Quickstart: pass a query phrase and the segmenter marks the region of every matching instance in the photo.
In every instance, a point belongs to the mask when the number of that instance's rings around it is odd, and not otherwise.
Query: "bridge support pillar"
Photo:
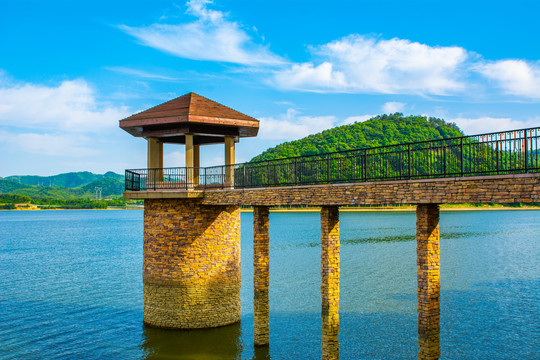
[[[165,328],[187,329],[217,327],[240,321],[240,212],[238,206],[203,206],[198,199],[145,199],[144,226],[143,294],[144,300],[144,323],[151,326]]]
[[[440,245],[439,222],[439,206],[435,204],[423,204],[417,206],[417,230],[416,234],[417,242],[417,274],[418,286],[417,290],[418,296],[418,330],[419,336],[418,340],[420,348],[418,356],[418,360],[432,360],[440,358],[440,342],[439,338],[440,314],[439,296],[440,292]]]
[[[321,294],[322,304],[321,309],[322,331],[322,359],[339,359],[339,344],[338,340],[339,326],[339,302],[340,260],[339,217],[339,208],[336,206],[323,206],[321,210]]]
[[[253,213],[254,234],[253,251],[254,277],[254,344],[257,346],[265,346],[269,344],[269,208],[266,206],[253,206]]]

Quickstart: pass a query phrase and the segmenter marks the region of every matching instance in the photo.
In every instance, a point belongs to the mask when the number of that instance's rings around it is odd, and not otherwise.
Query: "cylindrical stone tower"
[[[144,293],[144,323],[156,327],[185,329],[216,327],[240,321],[240,212],[238,206],[202,206],[197,199],[147,199],[145,203],[144,226],[144,260],[143,271]]]
[[[126,170],[126,198],[145,199],[143,280],[144,298],[144,323],[154,327],[177,329],[190,329],[216,327],[234,323],[240,320],[240,212],[238,206],[202,206],[200,200],[207,188],[235,188],[235,145],[240,138],[257,136],[260,121],[194,93],[189,93],[129,117],[120,121],[120,127],[134,136],[145,138],[148,143],[148,169]],[[225,165],[205,172],[200,171],[200,146],[219,143],[224,145]],[[163,162],[164,144],[185,145],[185,166],[166,169]]]

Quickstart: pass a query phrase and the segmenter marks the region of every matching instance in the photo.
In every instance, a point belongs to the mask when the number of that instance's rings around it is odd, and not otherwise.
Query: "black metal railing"
[[[173,168],[126,170],[125,187],[126,191],[137,191],[179,189],[208,189],[268,187],[397,180],[508,174],[535,172],[540,171],[540,127],[533,128],[420,142],[385,146],[273,160],[202,168]]]

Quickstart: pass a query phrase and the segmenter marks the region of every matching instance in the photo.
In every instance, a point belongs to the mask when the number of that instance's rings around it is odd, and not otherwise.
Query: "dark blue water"
[[[270,218],[271,256],[270,315],[270,350],[253,348],[252,255],[252,214],[242,214],[242,320],[240,324],[211,330],[169,331],[147,328],[142,325],[142,211],[75,211],[0,212],[0,359],[316,359],[321,357],[319,215],[315,213],[271,213]],[[441,212],[441,359],[540,359],[540,211]],[[341,264],[340,359],[415,359],[417,354],[415,213],[372,213],[341,213]]]

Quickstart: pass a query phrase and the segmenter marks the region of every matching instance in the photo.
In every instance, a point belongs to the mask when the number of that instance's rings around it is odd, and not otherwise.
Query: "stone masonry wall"
[[[452,203],[495,203],[540,202],[540,174],[520,174],[512,175],[435,179],[378,182],[351,184],[315,185],[307,186],[209,191],[205,192],[202,199],[202,204],[226,204],[272,206],[285,205],[310,205],[314,206],[333,205],[362,205]]]
[[[419,205],[417,208],[417,255],[418,307],[418,341],[420,349],[418,357],[419,360],[434,360],[439,358],[440,354],[439,328],[440,320],[440,245],[439,222],[439,209],[438,205],[432,204],[427,205]]]
[[[240,212],[238,206],[203,206],[198,199],[150,199],[145,201],[144,226],[144,258],[143,262],[144,318],[145,324],[157,327],[187,329],[213,327],[230,324],[240,320]]]

